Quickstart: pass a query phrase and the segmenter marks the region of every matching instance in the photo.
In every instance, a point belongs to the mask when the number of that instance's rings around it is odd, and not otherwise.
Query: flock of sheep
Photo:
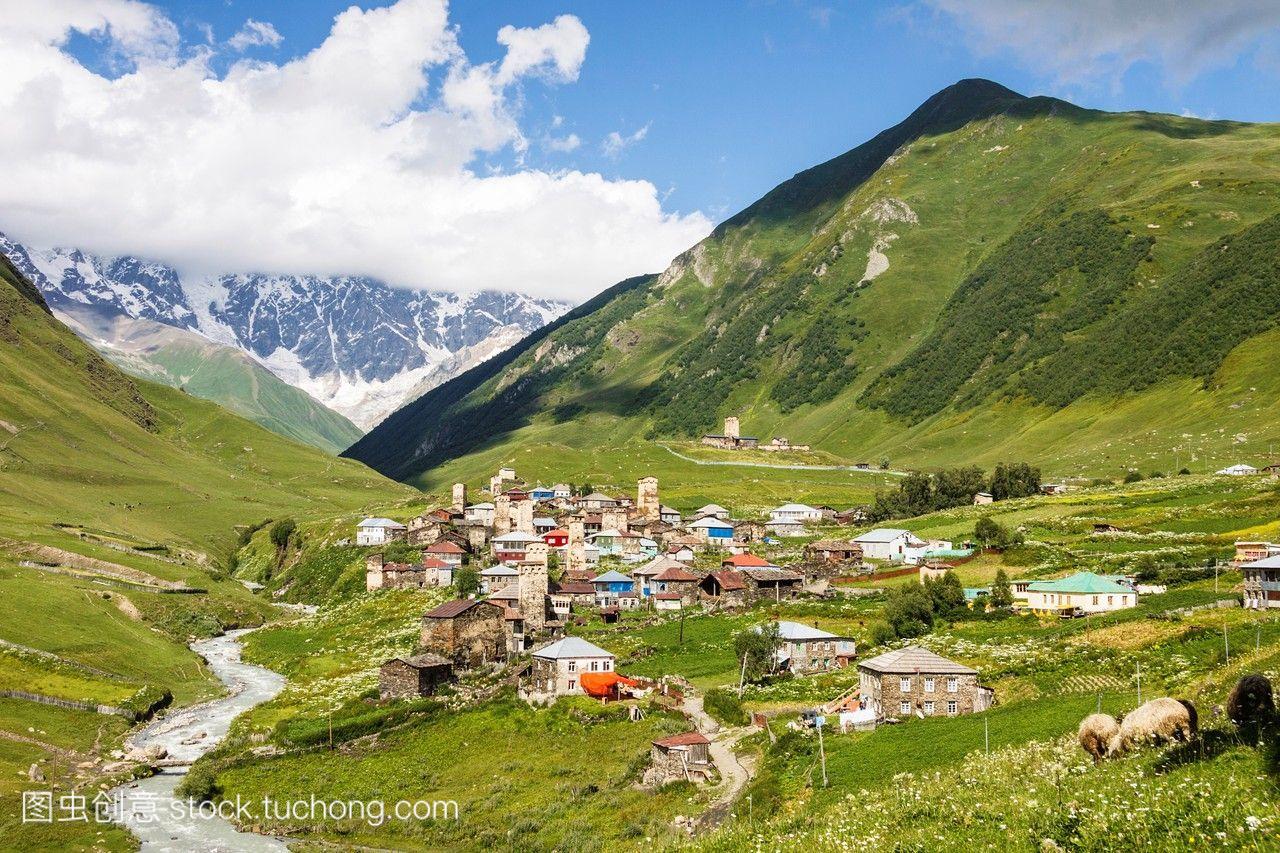
[[[1148,701],[1128,714],[1119,722],[1109,714],[1091,714],[1081,722],[1078,732],[1079,745],[1098,763],[1105,757],[1119,756],[1145,744],[1185,743],[1195,739],[1198,729],[1198,716],[1194,705],[1186,700],[1163,697]],[[1271,685],[1264,675],[1252,674],[1240,678],[1228,697],[1227,716],[1239,727],[1265,726],[1273,722],[1276,714]]]

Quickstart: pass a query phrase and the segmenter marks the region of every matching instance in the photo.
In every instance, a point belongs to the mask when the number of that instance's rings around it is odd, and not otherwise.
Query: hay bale
[[[1231,691],[1227,701],[1227,716],[1238,727],[1270,723],[1275,714],[1275,709],[1272,686],[1265,676],[1256,673],[1242,676]]]
[[[1198,716],[1190,702],[1166,697],[1162,697],[1149,701],[1125,716],[1116,735],[1109,744],[1108,755],[1119,755],[1145,744],[1157,745],[1172,742],[1188,742],[1194,738],[1197,730]]]
[[[1093,757],[1095,764],[1099,762],[1107,753],[1110,744],[1119,732],[1119,724],[1112,715],[1097,713],[1088,716],[1082,720],[1078,730],[1078,741],[1083,750]]]

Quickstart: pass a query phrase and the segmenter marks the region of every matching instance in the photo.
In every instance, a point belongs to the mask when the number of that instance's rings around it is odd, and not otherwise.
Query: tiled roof
[[[803,579],[800,574],[776,567],[767,568],[746,568],[740,570],[741,574],[759,582],[764,581],[770,582],[787,581],[798,581]]]
[[[887,652],[860,662],[857,666],[876,672],[891,674],[912,674],[916,673],[949,674],[976,674],[976,670],[942,657],[926,649],[916,646]]]
[[[451,541],[447,540],[442,540],[434,543],[426,548],[427,553],[462,554],[466,552],[462,547]]]
[[[680,593],[672,592],[664,592],[655,594],[654,598],[658,600],[668,601],[673,600],[679,600],[683,597]]]
[[[556,585],[554,591],[557,593],[569,595],[594,595],[595,591],[594,587],[588,582],[566,581]]]
[[[742,553],[733,555],[724,559],[723,564],[731,565],[737,568],[756,567],[771,567],[773,564],[761,557],[748,553]]]

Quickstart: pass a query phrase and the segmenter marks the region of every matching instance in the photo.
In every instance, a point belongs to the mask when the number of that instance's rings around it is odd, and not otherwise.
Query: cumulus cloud
[[[556,152],[571,152],[577,149],[581,144],[581,138],[575,133],[571,133],[563,137],[547,137],[544,144],[547,149]]]
[[[277,47],[284,39],[271,23],[258,21],[250,18],[234,36],[228,40],[228,46],[233,50],[242,51],[250,47],[259,46]]]
[[[1134,64],[1156,64],[1173,83],[1182,84],[1210,68],[1235,61],[1240,54],[1274,44],[1280,29],[1280,4],[1272,0],[1216,0],[1210,3],[1180,0],[927,0],[923,3],[952,17],[975,49],[987,54],[1010,52],[1026,66],[1051,75],[1066,84],[1118,78]]]
[[[636,144],[645,138],[650,128],[648,123],[629,135],[624,135],[618,131],[610,132],[603,141],[601,147],[603,153],[608,157],[615,158],[621,154],[624,150]]]
[[[0,124],[0,160],[7,165],[0,187],[0,228],[33,245],[75,245],[102,254],[134,254],[172,264],[189,275],[239,271],[371,275],[397,285],[461,290],[497,288],[579,300],[628,275],[658,269],[711,230],[706,216],[666,212],[652,183],[571,171],[486,171],[477,166],[487,155],[528,147],[519,125],[520,86],[572,82],[579,73],[590,37],[572,15],[532,28],[505,27],[497,33],[506,55],[494,63],[472,64],[459,46],[444,0],[405,0],[371,11],[353,7],[337,15],[323,44],[288,62],[237,61],[215,73],[213,48],[181,44],[172,21],[153,6],[133,0],[13,0],[0,8],[0,106],[12,120]],[[73,33],[91,34],[126,65],[118,74],[103,75],[85,67],[65,49]]]

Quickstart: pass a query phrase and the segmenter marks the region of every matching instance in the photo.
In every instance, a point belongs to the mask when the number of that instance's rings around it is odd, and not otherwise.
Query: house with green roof
[[[1031,582],[1026,589],[1027,608],[1036,614],[1069,617],[1109,612],[1137,606],[1137,594],[1132,588],[1092,572],[1088,571],[1053,580]]]

